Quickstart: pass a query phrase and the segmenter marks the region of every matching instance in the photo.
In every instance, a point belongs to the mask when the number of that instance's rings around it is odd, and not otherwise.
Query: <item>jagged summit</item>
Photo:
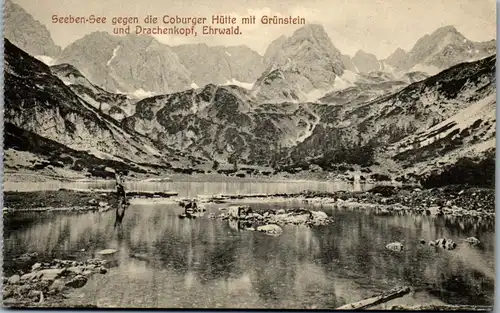
[[[322,26],[317,24],[308,24],[298,29],[289,37],[281,37],[271,43],[264,57],[267,63],[267,69],[254,86],[253,90],[257,97],[263,101],[306,101],[315,98],[333,87],[336,78],[344,72],[344,65],[340,51],[336,48]]]
[[[10,0],[6,0],[4,10],[4,37],[8,39],[14,44],[23,50],[34,56],[45,56],[53,58],[57,57],[61,53],[61,48],[55,44],[46,26],[35,19],[19,5]]]
[[[386,64],[392,67],[401,69],[406,68],[409,66],[407,65],[408,59],[408,54],[405,50],[401,48],[397,48],[392,54],[387,57],[384,61]]]
[[[370,53],[368,53],[362,50],[358,50],[352,59],[353,62],[359,72],[363,73],[367,73],[380,70],[381,68],[379,61],[375,55]]]

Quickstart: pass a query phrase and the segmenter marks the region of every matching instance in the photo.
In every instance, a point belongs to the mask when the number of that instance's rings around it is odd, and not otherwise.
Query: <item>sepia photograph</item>
[[[145,2],[126,0],[4,0],[3,171],[3,307],[15,308],[230,309],[454,311],[493,311],[495,282],[496,30],[496,3],[492,0],[320,0],[310,1],[288,0],[149,0]]]

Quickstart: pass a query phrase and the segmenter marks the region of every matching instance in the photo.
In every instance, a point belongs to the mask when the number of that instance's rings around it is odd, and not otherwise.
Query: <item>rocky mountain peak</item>
[[[393,59],[399,59],[407,56],[408,53],[403,49],[398,47],[392,54],[388,56],[386,60]]]
[[[448,26],[444,26],[437,29],[433,34],[437,35],[438,34],[444,34],[451,33],[456,34],[462,36],[458,31],[455,26],[451,25],[446,25]]]
[[[368,53],[362,50],[358,50],[352,59],[353,62],[359,72],[364,73],[368,73],[373,71],[377,71],[381,69],[380,63],[378,59],[374,54]]]
[[[446,26],[437,29],[433,33],[425,35],[425,36],[418,40],[412,50],[413,53],[417,52],[423,49],[431,49],[442,48],[447,45],[452,44],[461,44],[469,42],[454,26]]]
[[[281,37],[271,43],[264,57],[267,69],[254,85],[253,90],[257,97],[264,101],[312,101],[311,94],[318,95],[327,90],[333,88],[336,77],[343,74],[345,68],[341,53],[336,49],[322,25],[308,24],[298,29],[289,37]]]
[[[408,58],[408,54],[405,50],[401,48],[397,48],[393,53],[384,60],[385,63],[392,67],[403,69],[407,69]]]
[[[4,17],[4,37],[9,39],[12,43],[33,56],[47,56],[53,58],[57,57],[61,53],[61,48],[55,44],[47,28],[27,12],[20,6],[10,0],[5,0]]]
[[[419,65],[421,67],[431,67],[438,71],[462,62],[467,62],[477,60],[483,58],[492,54],[492,46],[494,43],[489,44],[472,42],[463,35],[453,26],[443,26],[432,33],[424,36],[418,40],[412,49],[409,54],[410,60],[409,62],[411,66]]]
[[[290,37],[310,37],[323,38],[328,37],[328,36],[323,26],[319,24],[307,24],[302,27],[301,27],[294,31],[293,35]]]
[[[276,39],[271,42],[266,50],[266,51],[263,58],[264,60],[264,64],[268,65],[274,63],[274,59],[279,53],[286,41],[289,38],[283,35]]]
[[[161,44],[153,37],[132,35],[124,36],[114,36],[106,32],[98,31],[85,36],[65,48],[58,63],[69,63],[74,65],[91,81],[100,87],[113,92],[117,91],[131,93],[143,92],[156,93],[167,93],[189,89],[192,82],[190,74],[180,62],[178,57],[168,46]]]

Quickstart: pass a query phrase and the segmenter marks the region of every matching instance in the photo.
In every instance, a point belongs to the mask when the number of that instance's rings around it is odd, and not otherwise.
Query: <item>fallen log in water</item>
[[[420,305],[414,306],[396,305],[392,306],[391,310],[407,311],[460,311],[464,312],[469,311],[493,311],[493,306],[481,305]]]
[[[402,296],[410,292],[410,287],[398,287],[378,295],[375,295],[369,298],[356,302],[344,305],[340,307],[336,308],[336,310],[349,310],[362,309],[374,306],[391,300]]]

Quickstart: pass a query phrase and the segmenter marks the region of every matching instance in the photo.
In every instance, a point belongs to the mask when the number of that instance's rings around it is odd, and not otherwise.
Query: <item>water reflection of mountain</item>
[[[118,230],[113,227],[115,215],[114,211],[76,215],[56,215],[48,219],[41,219],[20,230],[8,233],[5,239],[5,252],[7,256],[36,251],[46,256],[64,258],[83,248],[82,258],[91,257],[98,249],[117,248],[118,267],[101,278],[107,287],[124,288],[136,296],[125,299],[127,305],[135,305],[145,291],[155,294],[151,301],[165,307],[257,307],[280,308],[286,307],[305,308],[315,306],[319,308],[333,308],[397,285],[410,285],[446,302],[455,303],[492,303],[494,276],[494,239],[493,230],[486,221],[475,229],[467,220],[417,215],[376,216],[358,211],[323,209],[334,216],[334,224],[327,227],[313,228],[297,226],[284,226],[283,235],[276,237],[231,227],[228,222],[206,218],[188,219],[176,218],[181,209],[174,205],[132,206],[127,209],[122,227]],[[446,251],[418,243],[421,238],[428,240],[441,237],[451,238],[460,243],[455,251]],[[396,240],[404,242],[406,250],[400,254],[386,250],[385,244]],[[457,241],[472,235],[482,240],[480,247],[472,247]],[[113,303],[115,295],[99,290],[96,297],[105,297],[108,302]]]
[[[437,219],[425,216],[394,216],[379,218],[372,215],[363,215],[346,212],[338,213],[334,227],[322,229],[312,229],[320,243],[320,257],[324,264],[346,264],[347,266],[340,270],[342,274],[352,278],[362,287],[369,287],[382,290],[388,286],[401,284],[413,286],[418,289],[430,291],[434,294],[438,293],[441,299],[452,303],[475,304],[481,298],[482,303],[492,303],[492,291],[494,287],[494,263],[485,261],[480,249],[461,242],[455,251],[447,251],[418,243],[421,237],[427,241],[442,237],[455,239],[466,238],[459,228],[448,219]],[[404,253],[395,253],[384,248],[386,244],[393,241],[402,241],[406,247]],[[484,244],[489,247],[494,237],[491,232],[483,233],[477,230],[474,234],[485,240]],[[461,287],[450,289],[449,287],[453,282]],[[491,245],[490,254],[493,261],[493,250]],[[476,281],[482,281],[481,287],[477,285]]]

